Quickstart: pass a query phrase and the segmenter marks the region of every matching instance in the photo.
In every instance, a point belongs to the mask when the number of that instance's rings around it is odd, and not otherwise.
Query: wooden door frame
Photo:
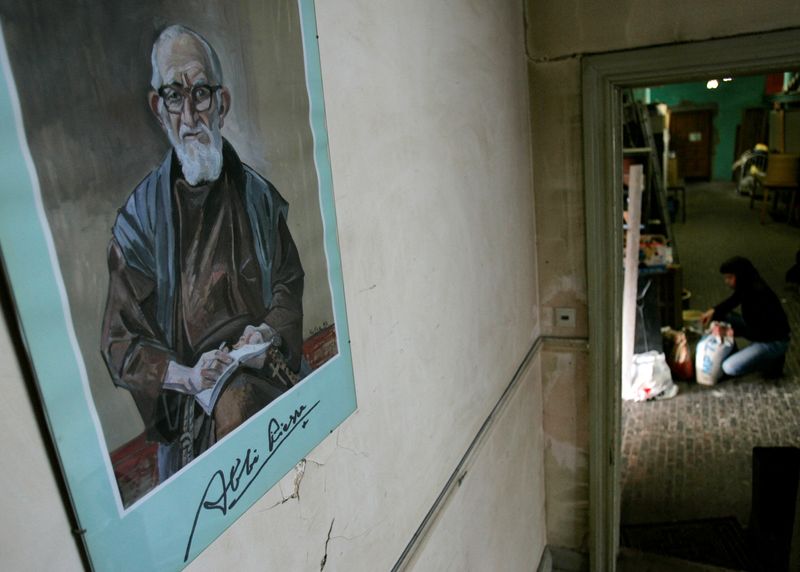
[[[718,105],[713,105],[699,106],[695,107],[691,106],[670,107],[670,147],[674,144],[677,138],[672,127],[677,118],[683,116],[690,114],[703,114],[707,123],[707,127],[706,131],[703,135],[704,139],[702,143],[705,147],[705,152],[707,156],[707,172],[701,177],[692,176],[691,178],[697,179],[701,179],[707,176],[708,181],[713,180],[714,169],[716,153],[713,143],[715,134],[715,118],[718,114]],[[675,147],[679,169],[682,165],[681,177],[688,180],[690,177],[686,171],[686,165],[685,156],[681,157],[678,153],[678,149]]]
[[[621,92],[625,88],[644,87],[679,81],[704,80],[716,77],[763,73],[796,68],[800,59],[800,29],[786,30],[588,56],[582,62],[584,180],[590,348],[590,378],[589,382],[590,422],[589,545],[592,571],[613,572],[616,568],[616,556],[619,544],[620,496],[619,460],[620,456],[620,412],[622,272],[622,138]]]

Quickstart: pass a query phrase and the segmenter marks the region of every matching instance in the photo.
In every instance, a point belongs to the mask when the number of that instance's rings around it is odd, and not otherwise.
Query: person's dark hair
[[[727,274],[732,274],[736,276],[736,288],[744,287],[751,284],[759,275],[752,263],[746,258],[739,256],[734,256],[721,264],[720,269],[720,273]]]

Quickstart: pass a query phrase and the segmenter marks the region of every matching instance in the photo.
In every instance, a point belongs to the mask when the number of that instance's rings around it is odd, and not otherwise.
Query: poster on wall
[[[313,0],[232,1],[146,0],[135,3],[84,2],[67,7],[46,0],[0,1],[0,256],[19,325],[89,560],[95,569],[180,569],[193,559],[355,410],[356,405],[337,234]]]

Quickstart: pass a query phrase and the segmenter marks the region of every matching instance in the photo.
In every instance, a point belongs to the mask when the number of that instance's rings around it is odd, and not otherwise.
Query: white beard
[[[210,139],[210,143],[206,144],[202,143],[195,138],[184,141],[182,137],[176,137],[172,129],[167,129],[167,134],[180,162],[185,180],[191,185],[195,186],[202,182],[213,182],[219,177],[222,167],[222,137],[218,127],[210,129],[204,124],[199,122],[196,127],[204,132]],[[190,130],[182,125],[180,129],[182,135]]]

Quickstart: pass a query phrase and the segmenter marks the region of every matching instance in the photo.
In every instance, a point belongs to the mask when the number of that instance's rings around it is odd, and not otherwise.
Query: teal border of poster
[[[356,402],[334,203],[314,5],[313,0],[299,0],[314,151],[338,346],[337,355],[175,476],[126,509],[122,507],[80,354],[49,228],[44,213],[35,166],[27,144],[22,117],[3,36],[0,28],[0,173],[0,254],[11,288],[18,322],[44,405],[46,418],[92,567],[99,570],[180,569],[197,556],[355,410]]]

